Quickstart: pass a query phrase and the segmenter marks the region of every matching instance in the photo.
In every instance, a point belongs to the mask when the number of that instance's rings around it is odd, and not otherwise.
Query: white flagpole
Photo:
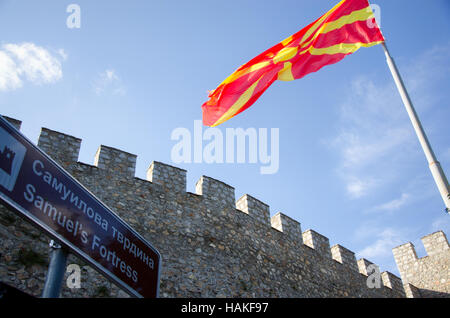
[[[432,174],[446,207],[446,211],[450,214],[450,191],[449,184],[439,162],[437,160],[417,115],[398,70],[394,61],[390,55],[387,47],[385,43],[382,43],[383,48],[385,53],[388,65],[402,99],[411,121],[427,159]]]

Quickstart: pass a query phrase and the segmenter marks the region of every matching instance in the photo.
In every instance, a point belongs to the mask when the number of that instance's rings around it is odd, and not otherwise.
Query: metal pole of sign
[[[55,241],[51,240],[49,245],[51,249],[51,256],[46,279],[42,295],[42,298],[59,298],[63,279],[65,273],[66,267],[67,257],[68,253],[57,243]]]

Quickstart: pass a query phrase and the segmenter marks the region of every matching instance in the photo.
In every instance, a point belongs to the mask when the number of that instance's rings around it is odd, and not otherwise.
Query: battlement
[[[410,242],[408,242],[393,249],[393,251],[394,257],[398,266],[402,266],[409,263],[414,262],[418,259],[414,245]]]
[[[81,145],[81,139],[65,134],[42,127],[38,142],[38,147],[51,157],[53,159],[64,167],[66,167],[78,161],[79,154]]]
[[[158,184],[162,186],[169,191],[180,192],[186,192],[186,170],[155,161],[153,161],[147,171],[147,180],[154,183]]]
[[[5,119],[11,124],[18,130],[22,129],[21,128],[21,126],[22,122],[19,120],[11,118],[6,116],[1,116]]]
[[[304,244],[315,250],[324,257],[332,259],[331,258],[331,252],[329,240],[328,238],[318,233],[313,230],[310,229],[302,233],[302,236]]]
[[[236,203],[236,209],[237,209],[249,215],[257,220],[263,224],[269,226],[271,225],[270,220],[270,211],[268,205],[245,193]]]
[[[367,259],[362,258],[357,261],[357,263],[358,269],[360,273],[366,276],[367,276],[373,273],[374,272],[374,268],[376,268],[378,272],[380,271],[379,268],[379,266],[367,260]]]
[[[271,219],[271,226],[279,231],[284,233],[289,239],[296,241],[300,244],[303,244],[303,240],[300,223],[299,222],[280,212],[277,212]]]
[[[428,256],[438,255],[450,249],[450,245],[444,232],[442,231],[438,231],[425,236],[421,240],[424,246]],[[401,267],[407,266],[408,264],[417,262],[419,259],[416,252],[414,245],[410,242],[409,242],[393,248],[394,257],[398,266]]]
[[[403,282],[405,286],[405,291],[408,297],[449,297],[450,293],[450,249],[448,241],[443,231],[438,231],[425,236],[421,240],[427,253],[424,257],[418,258],[414,245],[410,242],[398,246],[393,249],[393,254]]]
[[[331,247],[331,255],[333,259],[347,267],[352,270],[357,271],[358,271],[358,267],[357,262],[355,257],[355,253],[344,247],[338,244],[337,244]]]
[[[98,149],[95,156],[94,165],[100,169],[108,170],[115,173],[125,177],[134,177],[135,173],[135,169],[137,156],[121,150],[106,146],[102,145]]]
[[[365,259],[356,260],[354,252],[338,244],[331,247],[329,239],[311,229],[302,232],[300,222],[280,212],[271,217],[269,205],[246,193],[236,201],[234,187],[208,176],[202,176],[195,185],[195,194],[186,192],[187,170],[156,161],[151,162],[145,180],[135,177],[137,156],[122,150],[103,145],[98,148],[93,165],[78,162],[81,139],[42,127],[38,143],[39,147],[71,173],[96,195],[160,249],[166,265],[162,274],[163,285],[162,292],[174,296],[212,295],[233,296],[295,296],[304,297],[325,296],[388,297],[405,295],[402,280],[389,272],[381,273],[382,284],[387,288],[368,289],[366,284],[367,276],[373,272],[368,269],[373,263]],[[444,232],[437,232],[422,238],[429,256],[439,256],[443,250],[450,250]],[[394,249],[395,260],[406,266],[417,261],[417,256],[411,242]],[[320,286],[325,282],[334,288],[324,290]],[[19,127],[22,122],[12,119],[7,119]],[[415,293],[415,287],[411,285],[408,293]],[[214,279],[224,283],[217,285]],[[185,273],[191,273],[188,280]]]
[[[381,276],[382,282],[384,286],[394,290],[401,291],[404,293],[403,284],[401,279],[397,276],[387,271],[383,272],[382,271]]]
[[[234,188],[222,182],[207,176],[203,176],[196,182],[196,194],[201,195],[209,200],[213,200],[219,204],[223,207],[234,207],[235,203],[235,192]]]
[[[433,233],[425,236],[421,239],[426,251],[428,255],[429,256],[433,256],[437,254],[439,254],[446,250],[450,249],[449,243],[446,236],[445,236],[444,232],[440,231]]]

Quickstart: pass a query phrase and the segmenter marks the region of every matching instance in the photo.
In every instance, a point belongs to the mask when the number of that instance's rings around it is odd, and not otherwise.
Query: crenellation
[[[313,230],[310,229],[302,233],[302,235],[303,241],[305,245],[311,247],[324,257],[332,259],[331,258],[331,252],[329,240],[328,238],[318,233]]]
[[[379,267],[379,266],[367,260],[367,259],[362,258],[358,260],[357,259],[357,264],[359,272],[364,275],[367,276],[368,276],[374,273],[375,271],[380,272]]]
[[[121,150],[107,146],[101,145],[98,149],[96,153],[94,161],[94,165],[100,169],[111,171],[124,177],[134,177],[135,173],[136,162],[137,156]]]
[[[396,262],[399,269],[399,271],[402,277],[403,278],[405,271],[409,266],[410,264],[415,263],[418,259],[414,245],[410,242],[409,242],[392,249],[395,261]]]
[[[160,250],[164,261],[161,274],[161,297],[300,297],[448,297],[450,290],[449,268],[450,250],[445,234],[441,231],[425,236],[422,240],[429,256],[418,259],[413,244],[407,243],[393,249],[402,279],[389,272],[380,273],[383,285],[372,288],[367,285],[369,275],[374,273],[374,264],[365,259],[356,260],[354,252],[338,244],[331,247],[328,238],[312,230],[308,230],[302,233],[300,223],[280,212],[271,217],[269,205],[247,194],[235,201],[235,189],[218,180],[203,175],[196,184],[196,194],[186,192],[186,170],[171,166],[154,160],[147,171],[147,180],[134,177],[137,156],[120,150],[102,145],[97,152],[94,165],[77,162],[81,139],[43,128],[39,140],[39,146],[53,158],[64,166],[66,170],[145,238]],[[22,220],[16,221],[11,212],[0,205],[0,244],[3,248],[0,263],[0,279],[20,289],[29,290],[38,297],[44,283],[46,266],[34,266],[32,272],[16,263],[18,246],[28,246],[37,252],[48,251],[48,239]],[[90,297],[97,287],[108,284],[112,295],[122,295],[119,289],[86,265],[89,270],[84,272],[86,285],[80,290],[63,289],[63,297]],[[20,121],[10,119],[16,127],[20,127]],[[70,256],[73,263],[79,260],[74,256]]]
[[[273,216],[272,215],[271,222],[271,226],[287,235],[289,239],[293,240],[301,244],[303,243],[303,239],[301,230],[301,226],[299,222],[295,220],[280,212],[279,212]]]
[[[433,255],[439,254],[446,250],[450,248],[448,241],[443,231],[439,231],[425,236],[421,239],[426,251],[428,256],[435,256]]]
[[[78,160],[81,144],[81,139],[65,134],[45,128],[42,128],[38,141],[38,147],[42,150],[53,159],[60,164],[65,168],[77,162]]]
[[[358,267],[355,255],[355,253],[344,247],[338,244],[337,244],[331,247],[331,253],[332,259],[333,259],[354,271],[358,271]]]
[[[270,209],[268,205],[253,197],[245,193],[236,203],[236,209],[237,209],[249,215],[257,220],[263,224],[270,225]]]
[[[234,208],[235,204],[235,193],[234,188],[222,182],[207,176],[203,176],[196,182],[196,194],[201,195],[210,200],[213,200],[218,203],[223,207],[230,207],[230,206]]]
[[[413,244],[409,242],[394,248],[393,251],[394,257],[402,279],[407,297],[450,297],[450,248],[446,237],[443,231],[438,231],[422,237],[422,242],[427,253],[424,257],[418,258]]]
[[[186,192],[186,170],[155,161],[153,161],[147,171],[147,180],[153,183],[159,184],[169,191],[180,192]]]
[[[1,116],[5,119],[18,130],[22,129],[21,128],[21,125],[23,123],[19,120],[5,116]]]
[[[402,280],[397,276],[393,274],[388,271],[385,271],[381,273],[381,277],[383,285],[384,286],[391,289],[392,290],[401,296],[405,297],[405,291],[404,289]]]
[[[407,298],[421,298],[422,296],[420,293],[420,292],[419,288],[418,288],[413,285],[409,283],[405,284],[404,283],[404,288],[405,294]]]

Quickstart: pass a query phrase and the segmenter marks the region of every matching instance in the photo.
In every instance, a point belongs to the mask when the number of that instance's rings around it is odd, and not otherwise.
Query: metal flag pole
[[[382,45],[386,56],[386,60],[404,104],[424,152],[428,162],[432,174],[439,191],[446,207],[446,212],[450,214],[450,191],[449,184],[443,170],[438,162],[416,113],[399,72],[395,63],[391,56],[385,43],[383,41]]]
[[[45,284],[43,289],[42,298],[59,298],[63,279],[66,267],[67,257],[67,253],[59,244],[52,240],[51,240],[49,245],[51,249],[51,257],[49,265]]]

